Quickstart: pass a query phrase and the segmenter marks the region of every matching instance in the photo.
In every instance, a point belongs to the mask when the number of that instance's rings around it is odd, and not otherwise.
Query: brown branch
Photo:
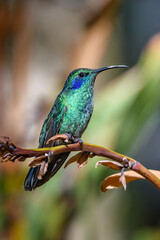
[[[160,179],[157,177],[141,164],[135,160],[129,157],[99,146],[83,142],[83,144],[80,144],[79,142],[71,144],[47,148],[31,149],[25,149],[17,147],[11,142],[10,142],[9,138],[3,138],[0,142],[0,156],[2,156],[2,162],[9,161],[15,161],[16,158],[19,161],[24,161],[27,159],[25,158],[36,157],[30,162],[29,166],[35,166],[43,164],[45,159],[48,159],[49,155],[52,154],[57,155],[61,153],[67,152],[78,151],[91,153],[87,155],[88,157],[99,156],[105,157],[114,160],[119,163],[121,164],[121,169],[127,168],[125,169],[130,169],[136,172],[152,183],[155,186],[159,189],[160,189]],[[85,156],[85,164],[86,162],[87,158]],[[81,163],[82,165],[82,160]]]
[[[150,171],[139,162],[135,162],[137,163],[132,167],[132,171],[133,170],[138,173],[142,176],[149,181],[159,189],[160,189],[160,179],[157,177]]]

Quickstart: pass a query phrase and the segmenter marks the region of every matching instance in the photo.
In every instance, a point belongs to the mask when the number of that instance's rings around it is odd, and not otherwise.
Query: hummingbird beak
[[[98,74],[99,73],[103,71],[115,68],[128,68],[128,66],[124,65],[111,65],[113,66],[109,66],[101,68],[94,70],[94,72]]]

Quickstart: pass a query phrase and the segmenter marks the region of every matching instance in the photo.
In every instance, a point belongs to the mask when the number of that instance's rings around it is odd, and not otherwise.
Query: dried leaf
[[[97,168],[98,165],[100,164],[108,167],[114,170],[121,170],[123,167],[123,165],[115,161],[107,160],[101,160],[103,161],[98,161],[95,166]]]
[[[66,163],[64,167],[65,168],[69,165],[74,162],[78,162],[79,159],[81,155],[81,152],[78,153],[69,159]]]
[[[79,152],[79,153],[70,158],[67,162],[64,167],[65,168],[69,165],[74,162],[77,162],[78,164],[78,168],[80,169],[84,168],[83,167],[87,162],[88,158],[90,154],[89,152]]]
[[[122,185],[125,191],[126,191],[126,178],[124,172],[124,167],[121,172],[121,175],[119,180],[121,184],[122,182]]]
[[[41,165],[44,160],[46,157],[47,156],[42,155],[44,156],[37,157],[30,161],[28,164],[29,167],[35,167]]]
[[[8,159],[9,156],[9,158],[11,157],[10,153],[12,153],[16,147],[14,145],[10,140],[8,137],[2,136],[0,138],[0,156],[4,159],[2,160],[6,159],[5,161],[9,160]]]
[[[93,153],[89,153],[91,154],[87,157],[92,158],[96,156],[97,155]]]
[[[121,174],[122,173],[119,173],[111,175],[104,180],[101,184],[101,191],[104,192],[108,190],[117,188],[122,187],[122,183],[120,182]],[[134,171],[130,170],[131,171],[125,171],[125,175],[126,183],[127,183],[140,179],[144,179],[144,177],[143,177]],[[148,170],[150,171],[156,176],[160,179],[160,171],[154,170]]]
[[[37,177],[40,181],[42,178],[45,174],[47,170],[48,166],[48,162],[43,161],[41,164],[41,166]]]
[[[25,161],[26,157],[24,156],[14,156],[16,157],[12,157],[11,161],[14,162],[16,160],[21,162]]]
[[[90,154],[89,152],[81,152],[81,155],[78,161],[77,160],[78,165],[78,169],[82,169],[83,168],[86,163],[87,165],[88,158]]]

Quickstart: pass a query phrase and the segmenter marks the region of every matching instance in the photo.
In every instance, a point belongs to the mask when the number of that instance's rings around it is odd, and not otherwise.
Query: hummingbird
[[[47,145],[47,141],[52,137],[58,134],[67,134],[73,138],[71,139],[80,139],[85,130],[86,129],[92,115],[94,106],[94,86],[95,80],[98,74],[102,72],[110,69],[119,68],[126,68],[126,65],[114,65],[97,69],[81,68],[73,70],[69,75],[60,94],[57,97],[54,104],[44,122],[41,131],[39,138],[39,143],[38,148],[51,147],[59,145],[66,144],[62,140],[57,140],[54,142],[49,142]],[[40,166],[30,168],[25,180],[24,185],[24,189],[27,191],[31,191],[47,182],[51,177],[53,177],[66,160],[70,153],[62,153],[52,157],[48,165],[47,171],[42,177],[42,179],[39,179],[38,176],[40,170]]]

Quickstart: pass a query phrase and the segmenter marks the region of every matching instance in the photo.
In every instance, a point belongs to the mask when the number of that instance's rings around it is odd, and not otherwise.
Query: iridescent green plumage
[[[93,111],[94,101],[94,85],[95,79],[98,73],[108,69],[122,67],[127,67],[120,64],[120,66],[111,66],[95,70],[96,69],[89,69],[85,68],[77,69],[70,73],[70,74],[64,85],[62,92],[58,96],[51,110],[44,123],[40,134],[39,141],[39,148],[50,146],[59,145],[63,142],[57,141],[48,145],[46,144],[49,139],[53,136],[57,134],[67,133],[76,138],[80,138],[85,130],[91,117]],[[53,156],[51,162],[49,163],[47,171],[41,180],[37,178],[39,171],[40,167],[31,168],[29,171],[25,180],[24,186],[25,190],[31,190],[43,184],[51,178],[58,170],[62,165],[70,153],[64,153],[56,156]]]

